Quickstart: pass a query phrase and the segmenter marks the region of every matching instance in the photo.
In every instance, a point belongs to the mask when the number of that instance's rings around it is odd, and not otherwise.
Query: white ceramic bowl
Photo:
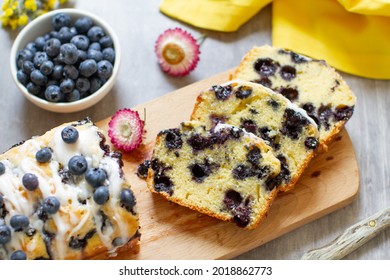
[[[113,86],[117,78],[120,64],[121,52],[118,37],[109,25],[100,18],[95,15],[85,11],[77,9],[59,9],[40,16],[24,27],[15,40],[11,50],[10,60],[11,74],[16,84],[26,98],[33,103],[38,106],[49,111],[61,113],[69,113],[83,110],[94,105],[107,95]],[[99,90],[87,97],[73,102],[67,102],[55,103],[47,101],[31,94],[27,90],[16,78],[17,71],[16,58],[19,51],[25,48],[26,44],[30,42],[34,42],[37,37],[45,34],[53,30],[51,22],[53,16],[59,12],[68,14],[72,17],[72,25],[76,19],[83,16],[88,16],[94,21],[94,25],[101,26],[107,35],[111,36],[114,44],[115,54],[115,59],[112,76],[107,81]]]

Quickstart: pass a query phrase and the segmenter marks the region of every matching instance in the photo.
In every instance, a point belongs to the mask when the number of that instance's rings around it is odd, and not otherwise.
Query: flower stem
[[[199,45],[200,46],[201,46],[207,37],[207,35],[205,34],[203,34],[198,38],[196,40]]]

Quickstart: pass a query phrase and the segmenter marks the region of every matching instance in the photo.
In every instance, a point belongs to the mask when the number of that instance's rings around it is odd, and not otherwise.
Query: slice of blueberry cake
[[[235,80],[225,84],[214,86],[210,89],[205,91],[199,95],[191,117],[192,120],[197,120],[205,124],[207,128],[211,128],[220,123],[225,123],[243,128],[248,132],[252,133],[266,141],[266,143],[272,147],[275,155],[282,162],[282,170],[278,177],[280,184],[280,191],[286,191],[292,189],[299,177],[314,155],[319,143],[317,126],[313,120],[307,115],[305,111],[299,108],[281,95],[275,93],[269,89],[258,84],[239,80]]]
[[[252,229],[256,227],[264,216],[277,193],[277,177],[281,169],[280,161],[272,154],[272,149],[259,138],[237,127],[221,124],[215,127],[210,131],[202,124],[198,122],[184,122],[178,128],[163,130],[158,134],[147,178],[148,187],[151,191],[162,195],[169,200],[198,211],[225,221],[233,221],[239,226],[248,229]]]
[[[247,53],[233,75],[233,79],[241,79],[258,83],[270,88],[284,96],[297,105],[307,111],[308,115],[317,123],[320,134],[320,144],[325,150],[327,145],[342,128],[345,123],[350,119],[353,114],[356,98],[348,86],[339,74],[323,60],[316,60],[285,49],[267,46],[256,47]]]
[[[90,120],[86,120],[65,124],[55,128],[41,136],[32,138],[0,155],[0,259],[87,259],[107,253],[113,253],[120,250],[129,249],[138,242],[139,236],[138,230],[139,226],[134,195],[124,177],[122,166],[121,154],[117,152],[110,152],[109,146],[105,144],[105,137]]]

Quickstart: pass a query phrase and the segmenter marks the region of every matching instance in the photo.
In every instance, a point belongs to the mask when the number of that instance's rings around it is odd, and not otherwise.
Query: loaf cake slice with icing
[[[215,127],[210,132],[201,122],[183,122],[178,128],[163,130],[158,134],[147,178],[147,185],[152,192],[160,194],[171,201],[225,221],[235,222],[239,226],[248,229],[254,229],[266,214],[270,205],[277,193],[277,177],[281,169],[280,161],[272,154],[272,149],[259,138],[237,127],[221,124]]]
[[[217,85],[201,93],[198,97],[192,114],[191,119],[199,121],[205,124],[207,128],[212,128],[219,123],[224,123],[237,126],[262,138],[267,144],[271,146],[276,157],[281,161],[282,165],[281,171],[277,178],[281,191],[287,191],[292,189],[299,177],[310,161],[314,156],[319,143],[317,126],[313,120],[307,115],[305,111],[299,108],[284,97],[259,84],[239,80],[235,80],[222,85]]]
[[[270,88],[284,96],[299,107],[304,109],[313,120],[317,122],[320,135],[320,146],[325,149],[334,137],[351,117],[354,111],[354,107],[356,102],[356,98],[347,84],[337,72],[323,60],[316,60],[289,50],[268,46],[263,46],[259,47],[255,47],[246,54],[231,78],[236,79],[241,79],[258,83]]]
[[[111,152],[108,145],[105,145],[105,137],[90,120],[68,123],[57,127],[41,136],[32,138],[0,155],[0,259],[89,259],[104,254],[132,248],[139,240],[139,225],[134,196],[129,185],[126,181],[121,167],[123,163],[119,152]]]

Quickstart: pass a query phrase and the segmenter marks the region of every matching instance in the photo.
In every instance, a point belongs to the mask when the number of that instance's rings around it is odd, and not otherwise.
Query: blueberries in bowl
[[[112,76],[115,59],[115,47],[112,39],[108,34],[89,17],[85,16],[80,17],[74,20],[66,13],[56,13],[51,20],[53,30],[36,38],[34,41],[26,44],[25,48],[19,51],[16,57],[17,75],[17,79],[27,90],[31,94],[48,101],[56,103],[61,102],[73,102],[89,96],[99,90],[107,81]]]

